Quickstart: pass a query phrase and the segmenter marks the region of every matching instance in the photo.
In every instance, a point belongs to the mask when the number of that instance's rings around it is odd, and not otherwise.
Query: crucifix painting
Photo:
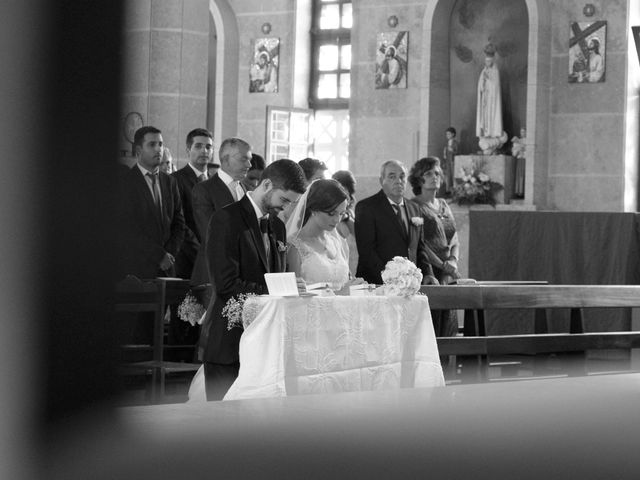
[[[377,38],[375,84],[375,89],[384,89],[407,88],[408,31],[402,31],[400,32],[391,32],[379,33]]]
[[[571,83],[599,83],[605,81],[605,62],[606,40],[606,21],[597,21],[592,23],[584,22],[571,22],[570,27],[569,56],[569,72],[568,81]]]

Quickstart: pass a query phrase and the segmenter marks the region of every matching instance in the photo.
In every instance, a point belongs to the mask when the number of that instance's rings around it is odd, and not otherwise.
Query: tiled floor
[[[489,381],[493,382],[514,381],[522,380],[534,377],[562,377],[567,376],[566,365],[561,357],[554,355],[536,359],[533,355],[512,355],[507,356],[491,358],[489,368]],[[611,372],[621,372],[630,370],[629,357],[625,351],[597,351],[589,354],[586,366],[587,373],[590,375]],[[147,405],[151,404],[150,391],[150,378],[141,376],[131,376],[123,379],[123,391],[119,404],[125,406]],[[164,399],[154,403],[184,403],[187,399],[187,394],[193,373],[187,372],[167,375],[165,388],[166,394]],[[448,385],[468,383],[459,368],[454,372],[452,368],[445,370],[445,379]]]

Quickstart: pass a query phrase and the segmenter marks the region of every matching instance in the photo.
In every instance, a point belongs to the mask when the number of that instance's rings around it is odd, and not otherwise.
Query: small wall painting
[[[407,88],[408,46],[408,31],[403,31],[399,32],[389,32],[379,33],[377,36],[375,86],[376,89],[384,89]]]
[[[278,74],[280,38],[269,37],[267,38],[258,38],[253,41],[252,58],[249,73],[249,93],[278,93]]]
[[[570,27],[569,56],[569,72],[568,79],[569,83],[600,83],[605,81],[606,33],[607,21],[597,21],[595,22],[571,22]]]

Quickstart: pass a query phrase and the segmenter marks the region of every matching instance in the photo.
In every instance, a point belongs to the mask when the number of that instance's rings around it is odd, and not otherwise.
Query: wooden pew
[[[465,309],[463,337],[441,337],[437,339],[440,355],[468,355],[477,356],[475,376],[479,381],[487,380],[487,355],[517,354],[568,353],[571,364],[570,374],[585,374],[585,350],[600,349],[627,349],[640,347],[640,331],[584,333],[584,321],[583,310],[587,308],[640,308],[640,286],[622,285],[575,285],[503,284],[488,284],[449,286],[423,286],[420,291],[427,295],[432,309]],[[534,334],[520,335],[487,336],[484,320],[484,311],[494,309],[535,309],[535,323]],[[570,309],[570,332],[549,334],[547,324],[547,310],[557,308]]]
[[[165,395],[165,379],[167,373],[194,372],[200,367],[200,363],[172,362],[164,360],[164,350],[171,347],[164,344],[164,322],[166,306],[180,304],[190,289],[190,280],[161,278],[146,280],[141,280],[136,277],[129,276],[116,285],[115,294],[115,312],[154,312],[153,345],[149,346],[137,346],[141,348],[151,348],[153,353],[151,361],[134,362],[123,365],[123,373],[151,374],[151,386],[150,399],[152,404],[162,401]]]

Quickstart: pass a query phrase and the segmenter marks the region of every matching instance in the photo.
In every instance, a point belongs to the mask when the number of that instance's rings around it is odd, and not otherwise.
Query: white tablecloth
[[[257,305],[245,305],[245,312],[253,310],[258,315],[243,333],[240,343],[240,369],[238,378],[226,395],[225,400],[305,394],[388,389],[410,387],[443,386],[444,382],[427,296],[416,296],[408,299],[399,297],[367,296],[354,297],[338,296],[334,297],[292,298],[257,297],[247,300]]]

